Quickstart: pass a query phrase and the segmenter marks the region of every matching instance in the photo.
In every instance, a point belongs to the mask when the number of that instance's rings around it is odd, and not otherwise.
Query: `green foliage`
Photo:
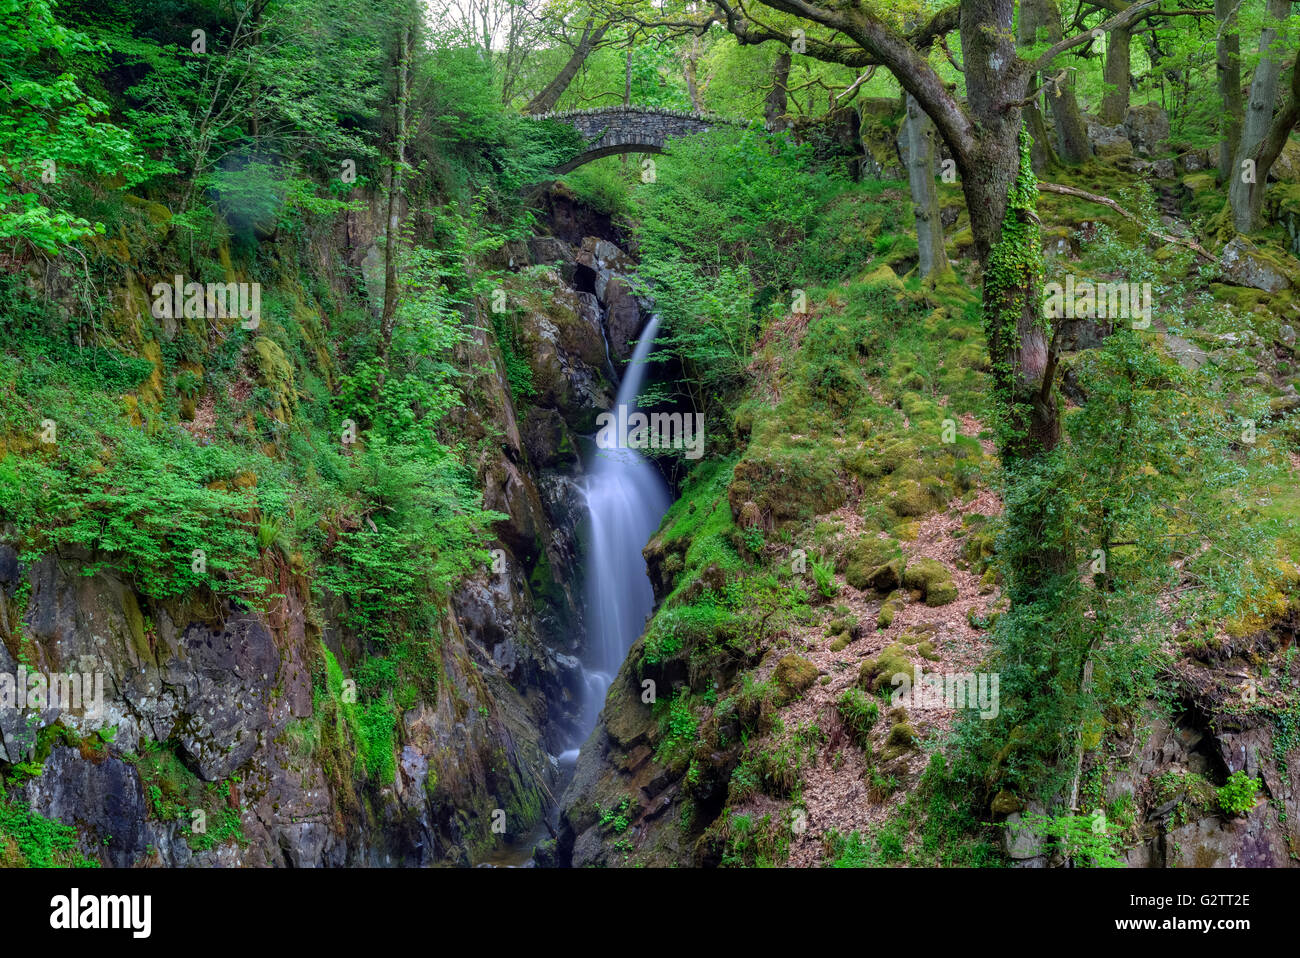
[[[7,800],[0,790],[0,865],[7,867],[61,868],[72,867],[78,868],[99,867],[97,862],[84,856],[78,849],[78,837],[76,828],[45,817],[22,804]]]
[[[76,242],[105,231],[104,224],[81,216],[70,206],[68,184],[76,178],[117,177],[128,187],[141,179],[144,161],[131,134],[106,120],[109,105],[84,93],[76,76],[67,70],[68,60],[96,47],[88,36],[57,21],[50,0],[1,0],[0,5],[0,72],[6,79],[0,86],[0,179],[0,239],[20,239],[50,254],[61,245]]]
[[[355,748],[355,774],[359,777],[367,777],[381,786],[394,782],[396,767],[396,749],[397,711],[392,699],[390,689],[395,672],[382,662],[372,661],[360,670],[356,697],[346,694],[342,669],[332,652],[322,644],[321,653],[325,667],[324,695],[328,697],[328,708],[322,720],[333,721],[337,733],[346,732]],[[360,697],[364,688],[370,689],[363,702]]]
[[[203,782],[178,757],[175,743],[161,743],[145,740],[140,755],[133,758],[142,783],[152,816],[162,822],[179,822],[182,834],[190,848],[196,851],[209,850],[230,842],[248,844],[243,832],[240,809],[231,806],[232,787],[238,783],[237,778],[211,782]],[[196,830],[199,817],[193,814],[202,811],[202,827]]]
[[[1086,867],[1125,867],[1120,851],[1118,828],[1100,815],[1048,815],[1026,812],[1015,827],[1028,828],[1045,840],[1044,853],[1058,853]]]
[[[1218,789],[1217,795],[1220,808],[1229,816],[1242,816],[1249,812],[1257,802],[1256,795],[1260,787],[1259,779],[1249,777],[1244,771],[1239,770],[1230,774],[1224,785]]]
[[[868,746],[870,732],[879,718],[879,707],[876,702],[870,700],[864,692],[856,688],[849,688],[843,692],[836,701],[836,709],[855,744],[864,749]]]
[[[832,598],[839,593],[839,586],[834,577],[834,564],[831,562],[814,559],[809,562],[808,567],[813,576],[819,594],[826,598]]]
[[[660,164],[655,181],[637,189],[637,235],[641,250],[640,275],[654,291],[656,307],[665,321],[658,340],[663,354],[674,353],[686,362],[703,406],[743,383],[762,320],[791,308],[793,289],[823,269],[823,249],[816,247],[812,238],[822,224],[820,213],[833,196],[847,189],[846,182],[812,168],[809,149],[751,128],[743,133],[719,130],[676,143],[671,161]],[[838,218],[837,228],[846,229],[845,217]]]

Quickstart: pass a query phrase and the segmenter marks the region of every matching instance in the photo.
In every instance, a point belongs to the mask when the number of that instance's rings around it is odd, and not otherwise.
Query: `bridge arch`
[[[708,131],[719,126],[745,127],[746,121],[709,114],[652,107],[618,105],[584,110],[563,111],[532,115],[530,119],[563,123],[572,127],[581,135],[586,145],[581,153],[555,169],[556,174],[563,174],[602,157],[628,153],[663,153],[669,139]]]

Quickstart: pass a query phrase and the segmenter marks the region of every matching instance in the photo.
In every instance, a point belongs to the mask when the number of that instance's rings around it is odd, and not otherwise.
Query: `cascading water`
[[[598,449],[583,486],[591,533],[586,551],[585,593],[588,629],[585,717],[585,732],[594,727],[608,687],[632,644],[640,636],[655,601],[646,571],[642,550],[657,529],[671,501],[665,482],[654,466],[634,449],[620,446],[614,449]],[[634,412],[648,372],[647,359],[653,347],[660,317],[652,315],[639,339],[619,387],[615,407],[625,407],[628,415]],[[566,759],[576,757],[576,748],[564,754]]]

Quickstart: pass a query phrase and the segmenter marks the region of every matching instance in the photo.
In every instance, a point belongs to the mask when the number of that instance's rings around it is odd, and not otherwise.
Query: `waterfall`
[[[609,686],[631,646],[640,635],[653,608],[654,598],[641,551],[655,532],[671,502],[668,488],[656,468],[634,448],[598,449],[583,486],[590,531],[585,564],[585,595],[588,630],[585,718],[586,732],[593,728]],[[647,359],[653,347],[660,317],[652,315],[641,335],[621,381],[615,407],[625,406],[629,414],[634,412],[647,375]],[[576,756],[576,749],[566,753],[566,757]]]

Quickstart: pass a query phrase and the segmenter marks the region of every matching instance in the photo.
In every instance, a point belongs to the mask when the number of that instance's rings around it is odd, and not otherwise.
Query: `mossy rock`
[[[889,508],[897,517],[915,517],[927,514],[933,508],[920,483],[914,480],[909,479],[903,481],[895,491],[887,503]]]
[[[882,605],[877,617],[877,629],[886,629],[891,626],[895,616],[905,603],[905,598],[901,590],[894,590],[886,599]]]
[[[995,554],[995,538],[992,534],[985,532],[976,532],[971,534],[963,544],[961,556],[973,568],[980,570],[984,569]]]
[[[864,536],[854,543],[842,556],[846,581],[857,590],[887,592],[897,587],[904,569],[904,562],[898,542],[891,539],[883,539],[873,536]]]
[[[932,661],[937,661],[939,657],[932,640],[924,640],[916,647],[915,652],[923,658]]]
[[[958,592],[949,571],[942,563],[930,558],[915,559],[906,567],[903,577],[903,586],[920,591],[927,605],[933,607],[945,605],[957,599]]]
[[[907,657],[907,652],[902,645],[895,643],[882,650],[877,657],[864,660],[860,667],[857,685],[865,691],[874,693],[885,687],[891,687],[894,675],[907,674],[911,681],[915,682],[915,668]]]
[[[260,384],[269,390],[276,404],[268,410],[273,417],[284,423],[292,421],[297,400],[293,365],[279,345],[267,336],[258,336],[253,342]]]
[[[778,662],[773,677],[779,691],[778,697],[780,704],[786,704],[812,686],[819,675],[819,671],[813,663],[798,655],[791,654],[784,657]]]
[[[919,742],[919,737],[915,729],[909,721],[903,720],[892,726],[886,740],[881,755],[882,761],[889,761],[902,755],[916,748]]]
[[[826,633],[829,636],[837,636],[841,633],[850,631],[857,622],[852,616],[845,615],[833,619],[827,624]]]
[[[936,630],[936,626],[929,624],[910,627],[899,637],[898,641],[902,644],[911,647],[927,639],[932,638]]]
[[[769,449],[756,453],[752,450],[733,470],[733,477],[728,489],[728,499],[734,517],[739,515],[748,502],[756,503],[761,513],[778,522],[782,520],[803,520],[833,511],[845,503],[846,493],[832,457],[811,454],[809,449],[792,447]]]
[[[863,277],[861,281],[862,285],[868,289],[885,289],[892,292],[901,293],[905,290],[903,282],[889,265],[883,264]]]
[[[838,652],[843,650],[851,642],[850,634],[846,631],[837,636],[830,646],[831,652]]]
[[[981,595],[987,595],[992,593],[997,586],[998,576],[996,569],[991,566],[986,570],[981,578],[979,585],[978,590]]]
[[[991,811],[996,815],[1008,815],[1020,811],[1023,806],[1015,794],[1006,789],[1001,789],[994,797],[991,804]]]

